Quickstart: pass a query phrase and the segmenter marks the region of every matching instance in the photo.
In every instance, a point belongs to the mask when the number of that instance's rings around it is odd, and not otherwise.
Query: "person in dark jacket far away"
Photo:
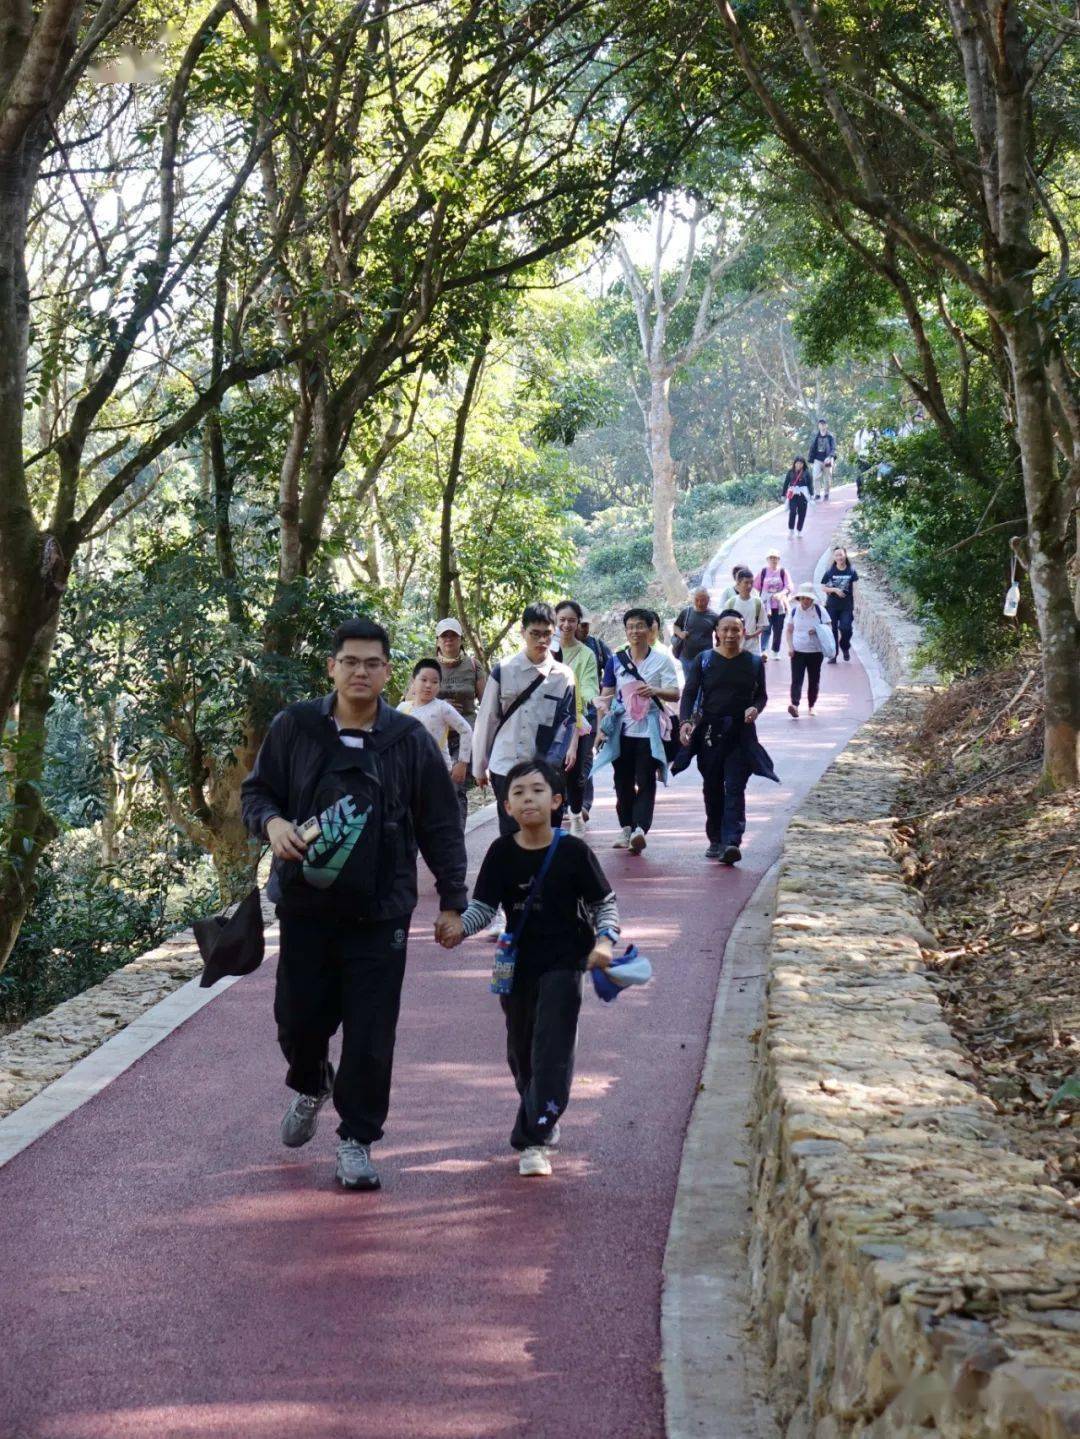
[[[704,857],[732,865],[742,860],[741,845],[746,823],[745,790],[752,773],[779,782],[770,758],[757,739],[755,723],[767,702],[764,664],[760,655],[744,648],[745,631],[742,615],[731,609],[721,611],[716,624],[716,645],[695,660],[684,688],[680,708],[682,742],[696,757],[703,782],[708,846]]]
[[[453,783],[435,742],[418,721],[391,708],[381,697],[389,676],[390,641],[384,627],[360,617],[342,624],[334,634],[328,667],[334,690],[323,699],[291,705],[275,717],[242,790],[243,818],[251,833],[270,842],[274,857],[268,896],[276,905],[281,928],[275,1006],[280,1044],[289,1066],[285,1082],[296,1092],[281,1123],[281,1138],[287,1147],[301,1147],[314,1136],[321,1107],[332,1094],[340,1120],[336,1178],[347,1188],[378,1189],[380,1181],[370,1159],[370,1146],[381,1137],[389,1105],[393,1055],[410,920],[417,901],[417,848],[435,876],[443,920],[466,909],[466,852]],[[329,1041],[340,1025],[344,1033],[337,1075],[328,1059]]]
[[[813,436],[808,453],[808,457],[812,467],[812,476],[815,483],[819,488],[815,498],[828,500],[836,452],[836,443],[835,438],[828,428],[827,420],[820,418],[817,422],[817,433]]]
[[[789,535],[802,532],[810,499],[813,497],[814,485],[813,479],[802,456],[796,456],[791,467],[785,476],[783,493],[788,502],[788,529]]]

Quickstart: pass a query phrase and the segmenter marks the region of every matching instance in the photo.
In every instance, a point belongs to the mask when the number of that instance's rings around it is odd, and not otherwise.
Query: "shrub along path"
[[[655,984],[608,1007],[586,995],[576,1086],[552,1180],[521,1181],[506,1143],[515,1101],[503,1061],[499,1010],[485,987],[491,947],[477,940],[447,956],[427,940],[434,908],[429,889],[416,918],[399,1035],[396,1082],[387,1138],[376,1151],[385,1186],[381,1194],[347,1194],[333,1187],[333,1122],[302,1152],[281,1149],[276,1128],[287,1097],[271,1016],[273,961],[217,998],[76,1113],[0,1170],[0,1244],[8,1262],[0,1307],[5,1439],[323,1439],[361,1434],[376,1439],[474,1439],[601,1434],[632,1438],[663,1435],[659,1324],[661,1266],[685,1127],[698,1082],[724,945],[738,913],[775,857],[788,816],[870,710],[869,686],[858,663],[827,668],[819,716],[792,722],[783,710],[787,662],[768,667],[772,701],[760,728],[785,783],[752,782],[745,864],[732,872],[704,861],[703,813],[696,773],[663,791],[647,853],[640,860],[609,850],[615,827],[610,790],[600,796],[591,836],[619,896],[626,930],[655,961]],[[736,547],[755,566],[769,543],[780,542],[795,580],[805,579],[848,505],[835,500],[812,513],[798,551],[787,547],[783,523],[768,515]],[[470,837],[472,873],[493,831],[483,826]]]

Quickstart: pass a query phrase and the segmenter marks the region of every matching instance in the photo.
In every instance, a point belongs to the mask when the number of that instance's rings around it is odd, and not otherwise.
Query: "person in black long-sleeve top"
[[[755,722],[767,703],[765,669],[760,656],[743,648],[745,632],[742,616],[735,610],[723,610],[715,626],[715,648],[698,656],[690,667],[679,708],[683,742],[696,757],[703,782],[708,846],[706,857],[731,865],[741,860],[741,844],[746,822],[745,791],[750,776],[755,773],[778,782],[770,757],[757,740]]]
[[[313,1138],[321,1108],[331,1094],[340,1118],[337,1178],[346,1188],[375,1189],[381,1183],[370,1159],[370,1145],[381,1137],[389,1105],[392,1065],[410,919],[417,902],[417,849],[434,873],[443,920],[466,909],[466,854],[454,785],[434,740],[416,720],[391,708],[380,696],[389,676],[390,641],[382,626],[363,618],[345,622],[334,634],[328,668],[335,689],[322,699],[291,705],[275,717],[242,789],[242,814],[249,832],[270,843],[275,857],[267,896],[276,903],[281,928],[275,1006],[279,1042],[289,1066],[285,1082],[296,1092],[281,1123],[282,1143],[295,1149]],[[341,1061],[336,1076],[328,1058],[328,1042],[339,1026],[343,1029]]]

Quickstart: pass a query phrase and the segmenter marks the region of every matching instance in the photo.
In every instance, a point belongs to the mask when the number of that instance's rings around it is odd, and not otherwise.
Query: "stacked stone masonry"
[[[925,691],[899,689],[834,763],[791,824],[781,862],[754,1115],[752,1291],[757,1331],[765,1340],[770,1392],[785,1439],[926,1439],[1060,1439],[1080,1435],[1080,1213],[1043,1180],[1040,1166],[1011,1152],[991,1102],[980,1094],[923,971],[922,949],[935,943],[923,924],[919,896],[905,884],[892,852],[890,812],[905,771],[905,745],[925,701]]]

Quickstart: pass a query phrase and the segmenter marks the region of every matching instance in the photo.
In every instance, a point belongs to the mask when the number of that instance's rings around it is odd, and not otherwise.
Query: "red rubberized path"
[[[284,1151],[276,1133],[287,1097],[271,1014],[273,961],[198,1013],[89,1103],[0,1170],[0,1243],[5,1263],[0,1305],[0,1432],[4,1439],[445,1439],[635,1439],[664,1434],[659,1327],[661,1266],[687,1120],[698,1082],[725,942],[739,911],[775,858],[789,814],[871,709],[869,685],[858,661],[825,667],[818,715],[793,721],[786,715],[787,660],[768,666],[770,705],[758,728],[784,783],[751,782],[745,863],[734,871],[704,861],[703,809],[695,769],[662,794],[648,848],[640,860],[610,850],[615,818],[607,779],[589,832],[619,896],[625,931],[654,959],[656,982],[608,1007],[586,994],[575,1086],[552,1179],[522,1181],[507,1142],[516,1100],[502,1056],[501,1013],[485,987],[491,947],[476,940],[447,956],[430,942],[431,887],[414,922],[387,1139],[375,1149],[385,1188],[378,1194],[343,1193],[332,1184],[335,1136],[329,1115],[309,1148]],[[769,517],[735,546],[735,557],[760,567],[768,543],[777,542],[796,581],[807,578],[849,501],[814,506],[802,541],[788,545],[785,524]],[[471,839],[472,872],[494,831],[483,826]]]

